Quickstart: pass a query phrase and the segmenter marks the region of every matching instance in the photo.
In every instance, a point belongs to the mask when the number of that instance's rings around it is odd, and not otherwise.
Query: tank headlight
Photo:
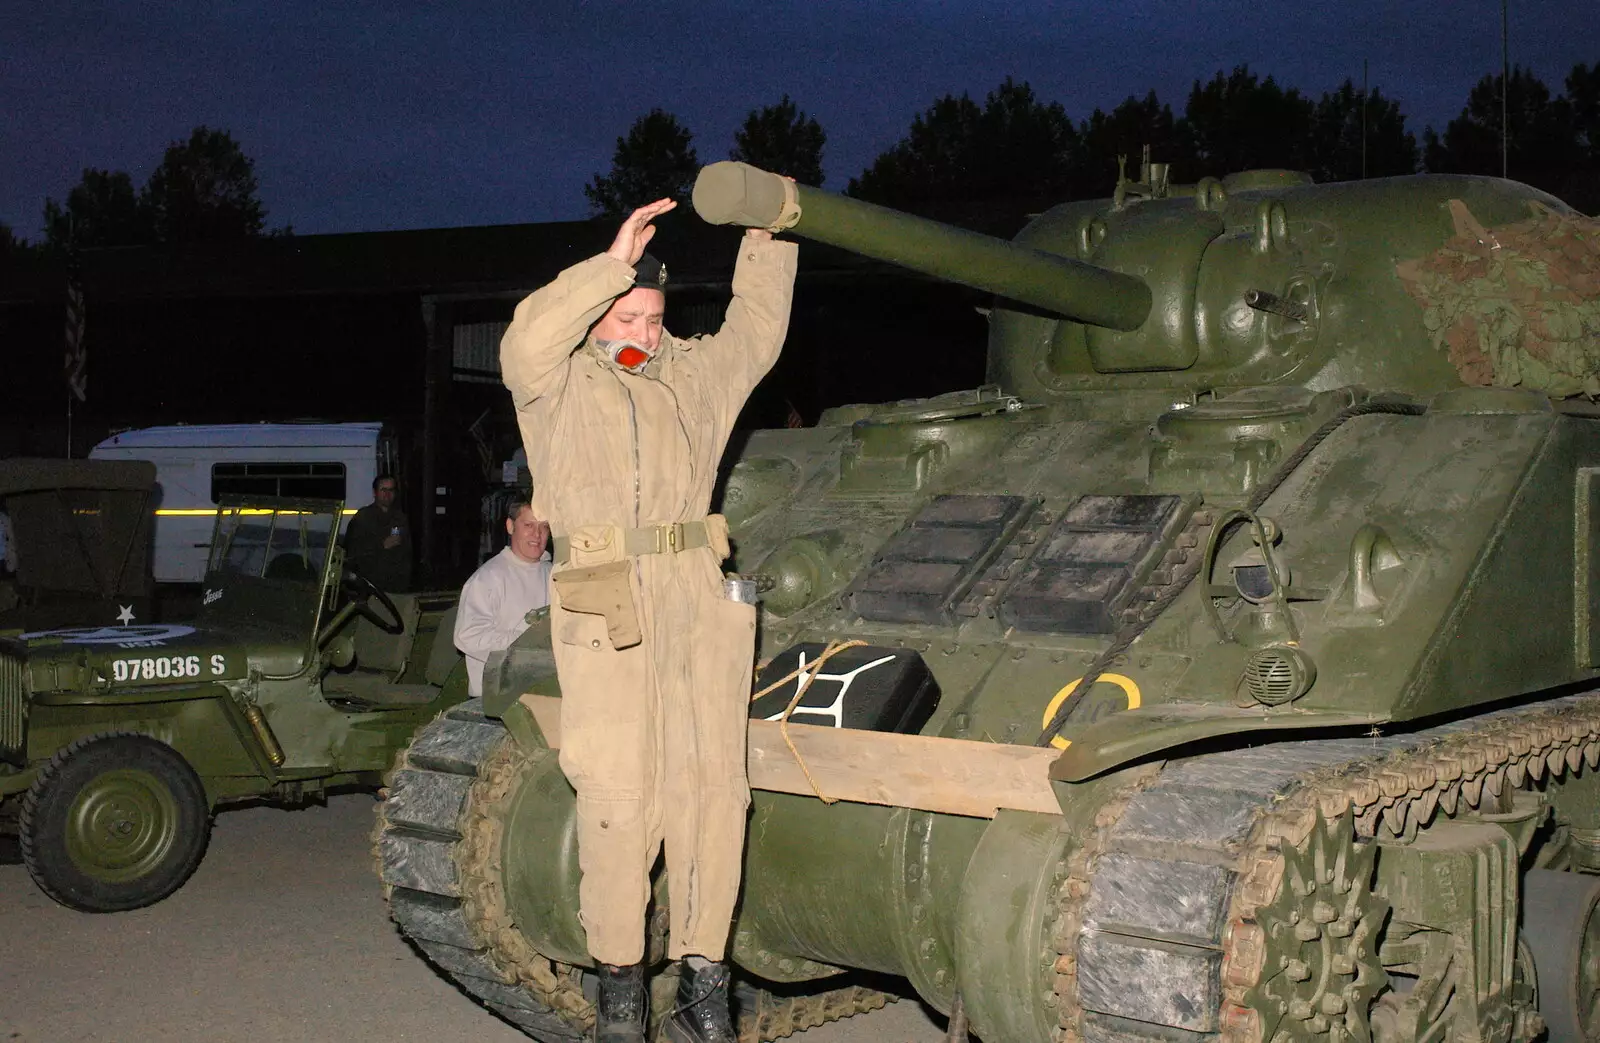
[[[1274,590],[1272,576],[1274,569],[1286,597],[1291,585],[1291,570],[1281,553],[1270,550],[1281,538],[1281,534],[1276,524],[1269,518],[1260,518],[1267,547],[1262,546],[1261,533],[1251,531],[1250,536],[1254,545],[1238,556],[1229,567],[1235,588],[1241,597],[1252,604],[1258,604],[1274,598],[1279,592]],[[1273,556],[1270,569],[1266,558],[1269,553]]]
[[[1274,593],[1270,570],[1265,564],[1240,563],[1233,566],[1232,571],[1235,588],[1242,598],[1254,604],[1262,603],[1272,598]],[[1289,586],[1288,566],[1279,560],[1277,564],[1280,580],[1287,590]]]

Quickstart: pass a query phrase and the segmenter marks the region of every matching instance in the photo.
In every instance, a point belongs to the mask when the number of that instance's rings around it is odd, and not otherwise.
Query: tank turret
[[[1124,182],[1112,199],[1064,204],[1042,214],[1011,243],[786,181],[743,164],[724,161],[705,168],[695,186],[694,206],[709,222],[786,227],[790,233],[995,293],[987,367],[989,379],[1028,400],[1047,401],[1094,391],[1161,390],[1178,402],[1213,388],[1291,383],[1320,389],[1356,384],[1427,395],[1462,384],[1462,365],[1427,322],[1429,302],[1407,276],[1406,261],[1432,257],[1479,230],[1527,221],[1538,214],[1573,215],[1561,201],[1522,184],[1484,177],[1432,175],[1321,185],[1294,171],[1253,171],[1188,186]]]

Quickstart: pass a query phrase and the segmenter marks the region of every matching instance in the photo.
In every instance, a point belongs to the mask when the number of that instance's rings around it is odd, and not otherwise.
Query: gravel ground
[[[66,910],[41,894],[16,859],[14,841],[0,840],[0,1043],[244,1043],[270,1039],[275,1043],[525,1043],[526,1037],[482,1008],[433,971],[393,930],[369,865],[368,840],[374,802],[368,795],[334,796],[327,806],[290,811],[268,808],[234,810],[218,815],[209,852],[191,881],[162,904],[123,914],[91,915]],[[942,1029],[918,1003],[903,1000],[884,1009],[795,1036],[796,1043],[932,1043],[943,1038]]]

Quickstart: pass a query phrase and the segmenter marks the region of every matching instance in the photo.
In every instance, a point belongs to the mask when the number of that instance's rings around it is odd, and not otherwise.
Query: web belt
[[[623,549],[627,556],[673,553],[710,546],[705,521],[694,521],[651,526],[623,530]],[[558,564],[566,562],[570,555],[570,540],[562,535],[553,538],[553,563]]]

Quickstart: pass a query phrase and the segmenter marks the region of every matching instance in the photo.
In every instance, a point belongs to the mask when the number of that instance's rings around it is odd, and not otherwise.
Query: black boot
[[[595,1035],[596,1043],[644,1043],[647,1012],[647,1000],[642,962],[626,966],[618,966],[601,963],[599,967]]]
[[[737,1043],[737,1035],[732,1024],[729,1002],[729,967],[724,963],[709,963],[697,970],[685,960],[680,966],[680,976],[675,1009],[666,1022],[666,1036],[671,1043]]]

